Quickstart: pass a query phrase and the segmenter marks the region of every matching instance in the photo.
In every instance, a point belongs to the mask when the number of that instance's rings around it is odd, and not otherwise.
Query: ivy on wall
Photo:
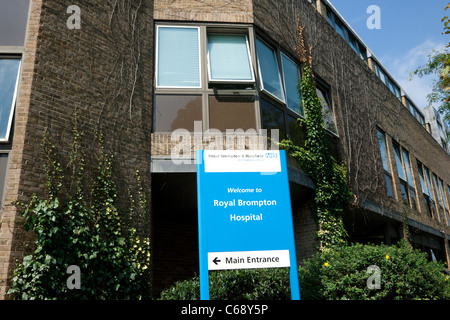
[[[305,48],[302,34],[303,28],[299,26],[300,49],[299,54],[303,66],[301,79],[298,85],[298,91],[303,100],[305,118],[298,119],[298,123],[305,131],[306,137],[304,146],[297,146],[290,139],[284,140],[280,143],[280,147],[286,150],[299,163],[301,167],[311,178],[315,184],[315,196],[312,205],[313,214],[318,224],[319,229],[317,233],[320,248],[325,249],[331,246],[345,243],[348,236],[343,224],[342,215],[345,205],[350,200],[351,192],[348,186],[347,172],[345,166],[338,164],[328,151],[324,121],[322,115],[322,105],[316,91],[316,87],[311,69],[312,61],[310,48],[308,53]]]
[[[24,217],[24,226],[27,231],[33,231],[35,235],[34,250],[31,254],[25,256],[16,268],[8,294],[17,299],[90,299],[147,299],[151,298],[150,257],[150,241],[148,237],[140,235],[136,228],[132,227],[132,219],[136,217],[136,211],[147,211],[147,201],[143,193],[139,190],[137,199],[131,198],[131,206],[122,211],[118,203],[119,197],[114,180],[113,165],[113,156],[104,150],[101,135],[98,136],[98,154],[93,168],[87,168],[83,134],[75,126],[73,132],[73,141],[68,163],[64,163],[49,134],[44,137],[43,146],[47,160],[44,167],[47,178],[46,185],[46,195],[42,197],[34,195],[29,202],[19,204]],[[78,285],[75,289],[70,283],[70,269],[73,265],[79,269]],[[136,172],[137,184],[140,184],[139,173]]]

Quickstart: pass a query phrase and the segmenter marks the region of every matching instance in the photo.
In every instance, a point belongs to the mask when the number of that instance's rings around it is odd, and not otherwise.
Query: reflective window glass
[[[250,101],[240,98],[223,96],[225,97],[209,96],[209,111],[210,127],[226,133],[226,129],[241,129],[245,131],[249,129],[256,129],[256,125],[255,104],[252,97]]]
[[[201,87],[200,74],[200,65],[199,32],[199,28],[195,27],[173,27],[159,26],[157,36],[157,52],[156,75],[156,85],[159,87]]]
[[[284,80],[286,95],[287,104],[288,108],[297,113],[301,115],[305,115],[304,114],[302,103],[300,98],[301,94],[298,89],[300,87],[299,83],[300,79],[300,71],[296,63],[295,63],[284,54],[282,54],[282,64]]]
[[[383,163],[383,167],[385,171],[390,173],[390,170],[388,158],[386,144],[385,136],[382,132],[378,131],[377,130],[379,144],[380,148],[382,163]]]
[[[406,181],[406,177],[405,172],[403,167],[401,158],[400,149],[398,145],[394,144],[394,151],[396,163],[398,173],[400,178]]]
[[[402,150],[403,152],[403,161],[405,166],[405,170],[407,175],[408,185],[409,183],[410,187],[414,188],[414,182],[412,177],[412,173],[410,165],[409,155],[407,151],[406,150]]]
[[[0,46],[24,46],[26,29],[28,19],[29,5],[30,0],[0,0]]]
[[[266,91],[283,102],[285,101],[277,58],[275,50],[274,50],[259,39],[256,39],[256,45],[259,68],[260,72],[260,76],[262,80],[262,89]]]
[[[177,129],[185,129],[191,132],[194,132],[194,121],[202,121],[202,99],[200,95],[166,95],[160,94],[155,96],[154,119],[155,120],[154,127],[154,132],[171,132]]]
[[[337,134],[337,133],[334,116],[332,108],[330,105],[327,92],[319,88],[315,88],[322,105],[322,114],[324,122],[325,128]]]
[[[247,37],[244,35],[226,35],[210,34],[208,37],[208,46],[209,76],[211,81],[254,81],[251,65]]]
[[[261,125],[262,129],[268,129],[266,130],[275,129],[279,129],[279,136],[280,140],[286,138],[285,123],[284,112],[267,101],[263,99],[260,100],[261,114]]]
[[[16,99],[19,69],[20,69],[20,59],[5,59],[0,58],[0,141],[8,141],[9,137]]]

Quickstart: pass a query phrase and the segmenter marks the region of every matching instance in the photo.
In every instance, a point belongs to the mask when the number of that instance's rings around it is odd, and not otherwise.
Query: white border
[[[256,54],[258,66],[258,70],[260,78],[260,83],[261,91],[263,91],[278,101],[286,105],[286,103],[285,99],[286,99],[284,91],[284,85],[282,81],[280,72],[281,72],[278,56],[278,55],[275,49],[260,38],[256,36],[255,40],[255,44]],[[283,99],[279,99],[281,98],[274,95],[274,94],[264,88],[264,79],[261,72],[257,45],[257,41],[259,41],[268,47],[275,54],[275,58],[277,63],[278,75],[279,81],[282,87]]]
[[[17,101],[19,82],[22,64],[22,58],[20,59],[10,59],[13,60],[19,60],[19,64],[16,79],[15,87],[12,102],[10,109],[10,113],[8,121],[8,124],[6,132],[5,137],[0,137],[0,142],[10,142],[10,134],[12,123],[12,121]]]
[[[217,79],[213,79],[211,75],[211,70],[210,53],[208,49],[208,34],[207,37],[206,43],[207,53],[207,66],[208,76],[209,82],[220,83],[253,83],[255,82],[255,78],[253,69],[253,65],[250,52],[248,36],[244,34],[243,35],[239,34],[225,34],[217,33],[219,34],[211,33],[209,34],[211,35],[215,35],[236,36],[244,36],[246,41],[247,52],[247,56],[251,74],[251,79],[241,80],[237,80]]]
[[[297,67],[298,74],[298,78],[301,82],[301,76],[300,69],[297,63],[294,61],[288,56],[283,52],[280,52],[281,66],[281,72],[283,79],[284,94],[286,102],[285,103],[287,109],[296,114],[304,118],[305,117],[304,113],[303,115],[289,108],[288,104],[287,89],[286,85],[285,72],[283,62],[283,56]],[[302,101],[299,102],[302,103]],[[304,112],[304,107],[303,110]]]
[[[200,27],[198,26],[174,25],[156,25],[156,34],[155,57],[155,88],[184,88],[197,89],[202,88],[202,57]],[[158,71],[159,59],[159,27],[164,28],[184,28],[197,29],[198,33],[197,35],[198,37],[199,67],[199,78],[200,86],[160,86],[158,83],[158,75],[159,69]]]

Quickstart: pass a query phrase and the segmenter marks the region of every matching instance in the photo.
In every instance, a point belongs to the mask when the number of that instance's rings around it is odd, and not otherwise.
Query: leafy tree
[[[438,111],[444,116],[444,120],[450,123],[450,54],[449,50],[450,46],[450,41],[442,51],[433,50],[432,54],[428,55],[428,61],[425,65],[418,68],[413,72],[411,74],[411,78],[415,75],[421,77],[428,75],[438,75],[438,78],[434,80],[432,92],[428,94],[427,99],[430,105],[435,104],[439,104]],[[448,16],[444,16],[441,21],[444,22],[444,30],[443,34],[450,34],[450,20]],[[445,10],[450,9],[450,2],[445,8]]]

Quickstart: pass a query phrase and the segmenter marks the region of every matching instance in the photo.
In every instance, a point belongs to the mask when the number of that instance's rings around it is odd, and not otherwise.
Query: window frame
[[[407,187],[409,190],[409,195],[410,205],[414,208],[412,209],[417,209],[416,196],[415,189],[415,183],[413,178],[412,171],[410,156],[408,151],[402,147],[401,148],[401,153],[403,164],[405,170],[407,181]]]
[[[410,112],[415,118],[422,126],[425,126],[425,118],[418,108],[407,98],[406,99],[407,105]]]
[[[280,50],[280,54],[281,74],[284,91],[285,101],[286,99],[285,105],[288,110],[289,111],[297,116],[305,117],[304,108],[302,99],[301,92],[299,93],[297,89],[297,96],[298,94],[300,99],[299,104],[299,108],[300,108],[302,112],[301,113],[297,112],[289,107],[289,101],[287,92],[286,79],[283,61],[283,57],[290,61],[293,64],[297,67],[298,75],[298,84],[302,85],[301,84],[301,70],[299,65],[284,52]]]
[[[11,131],[13,123],[17,101],[21,74],[22,66],[22,61],[23,57],[21,55],[1,54],[0,52],[0,60],[7,59],[14,60],[18,60],[19,62],[16,78],[14,86],[14,90],[8,117],[7,128],[6,127],[5,137],[0,137],[0,144],[6,144],[11,142]]]
[[[176,25],[178,24],[156,24],[155,49],[155,88],[164,89],[200,89],[204,87],[202,73],[203,73],[202,68],[202,62],[203,58],[202,56],[201,31],[201,27],[192,25],[184,24]],[[198,68],[199,82],[199,86],[176,86],[168,85],[170,86],[159,85],[158,81],[159,77],[158,78],[159,72],[159,36],[160,38],[159,29],[162,28],[197,29],[198,53]]]
[[[358,38],[356,34],[347,26],[345,22],[340,19],[334,11],[327,4],[326,6],[327,20],[333,28],[347,43],[352,49],[363,61],[367,63],[367,49],[361,42]],[[342,33],[338,31],[341,29]]]
[[[437,200],[436,201],[436,209],[437,213],[439,213],[438,217],[440,222],[445,223],[444,216],[444,212],[443,205],[440,197],[439,186],[438,178],[436,174],[434,173],[432,173],[432,178],[435,191]]]
[[[280,60],[278,47],[277,47],[270,43],[263,37],[258,34],[255,38],[255,47],[257,63],[258,72],[259,80],[259,87],[260,91],[270,96],[271,98],[276,100],[282,104],[286,106],[287,105],[286,100],[285,90],[284,88],[283,77],[281,73],[282,71],[281,61]],[[258,47],[257,42],[258,40],[272,51],[276,62],[275,65],[277,69],[278,79],[281,89],[280,91],[283,95],[282,99],[274,94],[264,87],[264,77],[261,71],[261,67],[260,58],[258,54]]]
[[[282,119],[278,119],[284,124],[284,132],[286,137],[293,139],[296,135],[296,130],[302,130],[296,126],[294,130],[291,125],[292,119],[296,120],[300,118],[305,119],[303,101],[301,97],[299,105],[301,113],[299,113],[289,108],[286,81],[286,76],[283,61],[283,56],[298,67],[297,68],[300,84],[302,79],[301,65],[293,56],[286,51],[278,44],[263,33],[258,30],[255,33],[254,41],[255,45],[255,54],[257,66],[257,85],[260,100],[263,100],[273,108],[275,108],[282,113]],[[270,48],[274,52],[278,68],[279,78],[280,76],[282,90],[284,97],[284,101],[282,101],[263,87],[263,77],[262,79],[258,53],[257,43],[258,39],[263,44]],[[260,104],[261,129],[263,126],[263,118],[262,103]],[[280,140],[283,138],[282,134],[280,131]]]
[[[379,147],[381,162],[384,174],[385,179],[385,183],[387,191],[387,196],[390,198],[394,198],[393,187],[392,181],[393,181],[390,165],[388,150],[386,135],[385,131],[384,131],[379,128],[377,128],[377,138]],[[383,159],[382,151],[382,147],[380,141],[380,135],[382,135],[384,147],[384,149],[386,157],[386,169],[385,167]],[[389,187],[387,183],[387,182],[389,179]],[[385,170],[389,168],[389,171]]]
[[[192,22],[180,21],[179,23],[174,21],[155,21],[153,27],[155,31],[160,27],[177,27],[181,28],[190,27],[199,29],[199,40],[200,78],[201,87],[156,87],[156,81],[157,71],[154,69],[155,84],[152,97],[153,101],[153,110],[157,109],[156,100],[156,95],[200,95],[202,98],[202,115],[201,122],[203,131],[210,129],[209,96],[214,95],[221,97],[233,96],[234,98],[246,100],[253,98],[256,118],[255,129],[258,133],[261,128],[260,111],[258,96],[256,69],[255,63],[256,59],[256,55],[254,43],[255,34],[253,25],[249,24],[230,24],[199,22]],[[246,36],[249,45],[251,66],[252,71],[255,81],[252,83],[238,84],[219,82],[209,82],[208,74],[207,47],[207,37],[209,33],[228,34],[242,34]],[[156,113],[154,110],[152,121],[152,133],[169,133],[156,130]],[[154,62],[156,66],[156,51],[154,57]]]
[[[393,140],[394,157],[395,157],[397,171],[400,184],[400,189],[401,193],[400,195],[404,203],[408,206],[410,206],[409,184],[408,183],[407,173],[404,164],[403,159],[402,150],[399,144]],[[400,173],[400,169],[403,174],[404,178],[402,177]],[[403,193],[402,186],[404,190],[404,192]]]
[[[375,71],[378,77],[391,92],[396,98],[401,99],[401,89],[384,69],[379,63],[378,61],[374,61]]]
[[[417,162],[419,174],[421,181],[424,201],[427,212],[430,218],[432,218],[435,216],[434,201],[432,193],[431,184],[431,182],[429,176],[429,169],[418,160],[417,161]],[[426,190],[424,190],[424,185],[425,187]]]
[[[253,64],[251,52],[250,47],[249,38],[247,34],[233,33],[225,33],[214,31],[209,32],[207,27],[206,42],[206,57],[208,77],[208,83],[228,83],[251,84],[255,83],[256,79],[253,68]],[[227,36],[240,35],[245,37],[247,55],[251,76],[250,80],[244,79],[246,80],[224,79],[213,79],[211,73],[211,63],[210,52],[208,49],[208,35],[220,35]]]
[[[324,97],[325,101],[330,109],[332,116],[333,123],[335,131],[329,129],[325,127],[326,131],[334,136],[339,138],[339,135],[337,129],[336,119],[332,102],[331,94],[331,90],[330,86],[323,81],[323,80],[316,76],[315,77],[316,92],[317,90],[321,91],[321,92]],[[323,104],[322,106],[322,117],[324,121],[324,126],[325,124],[325,120],[323,116]]]
[[[444,211],[447,222],[447,226],[450,226],[449,208],[445,195],[444,187],[444,183],[442,179],[438,177],[438,182],[441,196],[443,201],[444,207]]]

